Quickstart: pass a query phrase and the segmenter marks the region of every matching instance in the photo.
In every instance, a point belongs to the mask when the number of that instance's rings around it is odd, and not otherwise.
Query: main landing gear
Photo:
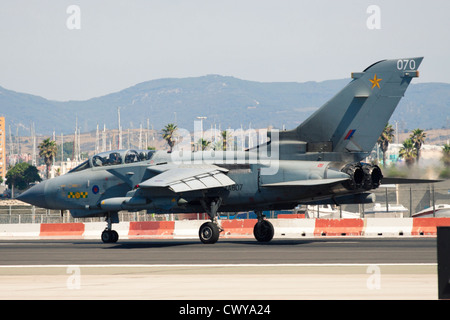
[[[119,220],[118,219],[117,213],[108,213],[105,220],[107,222],[107,226],[101,235],[101,238],[104,243],[114,243],[118,241],[119,237],[118,233],[114,230],[112,230],[112,224],[115,219]]]
[[[219,208],[222,203],[222,198],[218,198],[213,200],[208,204],[205,200],[201,200],[201,204],[208,214],[212,222],[207,222],[201,225],[199,231],[199,237],[201,242],[205,244],[213,244],[217,242],[220,234],[223,230],[218,222],[218,215],[217,213]]]
[[[266,217],[262,214],[262,211],[255,211],[256,215],[257,215],[258,221],[255,225],[253,231],[255,239],[260,242],[267,242],[271,241],[274,235],[274,228],[272,224],[272,223],[267,220],[263,219]]]
[[[216,223],[212,222],[205,222],[207,223],[202,224],[199,230],[199,237],[202,243],[207,244],[213,244],[217,242],[219,238],[220,232],[223,231]]]
[[[217,216],[217,212],[222,202],[221,198],[211,201],[208,205],[203,199],[202,204],[204,208],[207,212],[212,221],[206,222],[200,226],[199,233],[199,237],[201,242],[205,244],[213,244],[217,242],[219,238],[220,234],[223,230],[218,222]],[[265,217],[260,210],[255,210],[258,220],[254,227],[253,231],[255,239],[260,242],[268,242],[272,240],[274,235],[274,228],[271,222],[265,219]]]

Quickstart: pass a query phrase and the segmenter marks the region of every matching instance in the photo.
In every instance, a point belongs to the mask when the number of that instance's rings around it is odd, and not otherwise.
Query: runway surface
[[[92,264],[235,264],[250,263],[254,264],[289,263],[341,263],[345,264],[358,263],[436,263],[436,238],[401,238],[385,239],[349,238],[329,238],[327,239],[295,240],[276,240],[263,244],[251,239],[247,240],[221,240],[213,245],[206,245],[197,240],[122,240],[114,244],[105,244],[100,241],[86,240],[72,240],[0,241],[0,265]]]
[[[361,238],[340,238],[289,240],[275,240],[264,245],[253,240],[221,240],[213,245],[205,245],[196,240],[122,240],[115,244],[104,244],[99,241],[85,240],[36,240],[0,241],[0,299],[232,299],[420,299],[437,299],[437,261],[436,238],[418,238],[373,239]]]

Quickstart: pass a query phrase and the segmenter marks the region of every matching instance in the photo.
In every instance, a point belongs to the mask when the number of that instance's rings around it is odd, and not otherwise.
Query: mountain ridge
[[[19,134],[28,134],[30,125],[34,123],[37,134],[65,133],[74,133],[76,120],[83,132],[95,130],[97,124],[102,128],[104,124],[110,129],[118,126],[117,108],[120,107],[122,129],[147,127],[147,118],[154,129],[159,130],[168,123],[176,122],[178,126],[192,131],[197,116],[207,116],[204,124],[205,128],[215,125],[224,129],[229,127],[235,129],[242,127],[265,128],[269,126],[290,129],[295,127],[344,87],[351,79],[300,82],[259,82],[212,74],[198,77],[178,78],[164,78],[142,82],[119,91],[86,100],[52,101],[36,95],[9,90],[0,86],[0,115],[4,116],[13,133],[19,127]],[[398,121],[402,130],[409,130],[419,127],[424,129],[449,127],[450,84],[434,82],[411,84],[389,122]]]

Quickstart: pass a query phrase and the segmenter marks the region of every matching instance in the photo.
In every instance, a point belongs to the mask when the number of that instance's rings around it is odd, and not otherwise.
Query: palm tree
[[[442,157],[445,166],[450,166],[450,144],[445,144],[443,148],[443,159]]]
[[[198,144],[201,148],[202,152],[203,151],[207,150],[210,145],[211,145],[211,141],[206,140],[202,138],[200,140],[199,138]]]
[[[386,125],[383,131],[377,141],[378,144],[383,154],[383,167],[386,167],[386,154],[390,142],[391,144],[394,138],[394,129],[391,124],[386,124]]]
[[[222,150],[225,151],[227,150],[227,145],[228,141],[231,137],[231,133],[229,131],[225,130],[223,130],[222,132],[221,130],[222,144]]]
[[[39,155],[44,161],[46,165],[46,178],[48,179],[49,177],[50,169],[54,159],[55,159],[57,151],[57,148],[56,141],[50,140],[50,138],[43,140],[38,146],[39,151]]]
[[[414,144],[411,139],[407,139],[403,142],[403,146],[400,150],[399,153],[399,157],[404,159],[408,167],[409,167],[413,164],[415,159],[417,156],[416,150],[414,146]]]
[[[173,152],[172,151],[173,146],[176,144],[176,137],[177,125],[176,125],[172,123],[167,124],[162,130],[163,138],[164,139],[166,140],[169,146],[169,152]]]
[[[211,146],[212,149],[215,150],[223,150],[223,142],[218,140],[216,140]]]
[[[420,150],[422,146],[424,143],[426,137],[426,133],[421,129],[415,129],[412,131],[412,135],[411,133],[410,138],[414,145],[414,147],[416,151],[416,157],[418,163],[420,155]]]

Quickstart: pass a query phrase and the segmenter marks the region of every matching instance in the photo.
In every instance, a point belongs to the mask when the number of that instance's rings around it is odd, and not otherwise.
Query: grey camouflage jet
[[[288,131],[270,131],[266,142],[245,151],[212,151],[182,152],[119,150],[95,155],[65,175],[44,181],[24,192],[18,199],[36,206],[50,209],[69,210],[73,217],[81,218],[98,216],[105,217],[107,225],[101,236],[102,242],[117,242],[118,234],[112,228],[112,223],[119,223],[118,212],[123,210],[132,211],[146,210],[152,213],[193,213],[206,212],[212,220],[199,227],[199,238],[204,243],[214,243],[219,239],[221,228],[219,212],[235,212],[253,210],[258,218],[254,228],[254,237],[261,242],[269,242],[274,236],[274,226],[263,216],[263,211],[272,210],[292,209],[299,204],[329,204],[368,203],[373,201],[370,191],[379,187],[380,183],[393,183],[384,178],[378,166],[362,162],[372,150],[377,140],[413,78],[419,75],[418,69],[424,57],[378,61],[361,72],[352,73],[351,81],[338,93],[295,129]]]

